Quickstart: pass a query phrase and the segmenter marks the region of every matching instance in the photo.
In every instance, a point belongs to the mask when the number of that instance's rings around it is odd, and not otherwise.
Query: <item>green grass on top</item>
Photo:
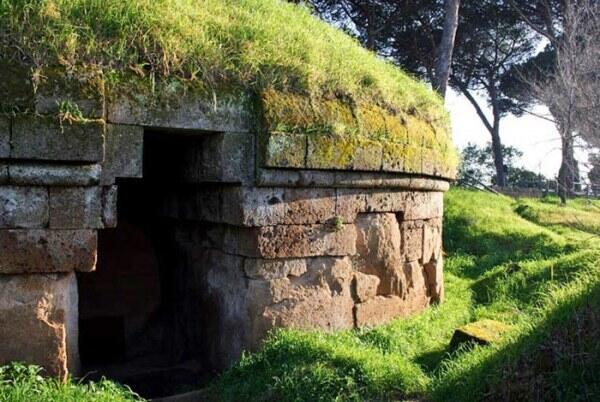
[[[0,56],[16,57],[26,60],[35,67],[52,66],[97,66],[107,73],[137,72],[158,81],[172,81],[184,86],[200,87],[208,91],[223,89],[259,92],[266,87],[318,97],[347,97],[357,102],[375,103],[391,109],[416,115],[428,121],[441,121],[443,128],[448,120],[442,101],[434,92],[396,67],[363,48],[347,35],[314,17],[307,8],[290,4],[282,0],[0,0]]]

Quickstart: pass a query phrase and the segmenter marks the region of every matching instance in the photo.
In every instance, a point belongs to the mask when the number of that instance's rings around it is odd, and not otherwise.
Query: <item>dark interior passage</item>
[[[187,262],[186,251],[177,245],[178,228],[183,224],[164,213],[165,197],[182,186],[178,181],[182,148],[190,146],[190,138],[160,133],[146,133],[144,148],[144,175],[142,179],[127,179],[118,182],[118,224],[116,228],[99,231],[97,271],[79,275],[80,313],[80,352],[84,374],[93,379],[104,375],[127,384],[144,397],[153,397],[171,394],[198,386],[208,378],[208,371],[203,362],[201,304],[198,282],[200,278]]]

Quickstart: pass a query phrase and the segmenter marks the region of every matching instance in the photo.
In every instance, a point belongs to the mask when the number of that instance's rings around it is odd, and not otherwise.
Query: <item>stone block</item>
[[[443,259],[440,257],[439,259],[430,261],[424,265],[425,279],[426,286],[428,290],[428,294],[430,297],[432,302],[437,303],[443,302],[444,296],[443,266]]]
[[[110,124],[106,125],[105,157],[102,165],[101,184],[113,184],[116,177],[138,178],[142,177],[143,151],[143,145],[144,131],[142,127]]]
[[[117,208],[118,190],[117,186],[107,186],[102,188],[102,223],[104,228],[115,228],[118,222],[117,215]]]
[[[183,181],[189,183],[221,182],[234,183],[248,183],[253,176],[254,153],[253,136],[247,132],[235,133],[228,132],[205,134],[188,138],[187,146],[182,150],[181,155],[183,170]]]
[[[312,169],[352,170],[356,146],[349,140],[335,135],[317,134],[307,136],[306,168]]]
[[[95,270],[97,249],[97,238],[96,231],[90,230],[0,230],[0,274],[35,273],[50,273],[79,271],[86,272]]]
[[[336,216],[340,217],[344,223],[352,223],[355,221],[358,214],[366,210],[366,199],[365,190],[357,189],[336,189]]]
[[[63,68],[46,68],[40,75],[41,78],[36,82],[36,88],[34,97],[35,109],[36,113],[41,114],[52,114],[56,115],[61,112],[60,108],[61,103],[65,102],[69,102],[72,106],[77,108],[85,118],[96,119],[103,119],[105,106],[104,97],[105,89],[101,71],[87,68],[78,68],[68,71]]]
[[[230,187],[223,189],[222,220],[230,224],[246,226],[266,226],[284,224],[288,225],[326,223],[336,216],[336,201],[334,189],[261,188],[247,187]]]
[[[442,246],[442,222],[440,218],[437,218],[425,221],[423,228],[423,252],[422,261],[426,263],[433,260],[437,260],[441,258]]]
[[[48,189],[41,187],[28,187],[0,186],[0,228],[41,228],[46,227],[48,220]]]
[[[393,213],[404,212],[406,208],[406,199],[407,193],[403,191],[391,191],[372,191],[367,193],[365,197],[366,199],[366,212],[389,212]]]
[[[39,365],[45,369],[44,374],[65,379],[68,373],[77,375],[79,370],[78,341],[78,302],[77,283],[75,274],[37,275],[0,275],[0,337],[0,366],[14,360]]]
[[[108,122],[118,124],[137,125],[147,127],[211,131],[218,132],[246,132],[250,130],[252,120],[245,106],[244,100],[216,96],[212,99],[201,99],[195,93],[185,97],[179,97],[179,101],[173,101],[167,105],[157,103],[150,97],[153,95],[140,94],[128,96],[120,94],[115,96],[107,104],[107,110]]]
[[[402,298],[395,296],[377,296],[364,302],[355,304],[356,327],[370,327],[385,323],[395,318],[408,316]]]
[[[374,142],[366,143],[356,148],[354,155],[352,167],[353,170],[372,171],[380,171],[382,167],[382,159],[383,153],[381,144]]]
[[[394,143],[385,141],[387,142],[383,142],[382,171],[387,172],[404,172],[404,160],[403,156],[406,148],[406,144],[400,143]]]
[[[10,156],[10,134],[11,126],[9,118],[7,117],[0,116],[0,159],[7,158]]]
[[[285,212],[283,221],[279,223],[290,225],[295,224],[306,224],[325,223],[336,217],[336,198],[334,189],[286,189],[284,193],[284,198]]]
[[[278,133],[270,133],[266,135],[265,145],[264,166],[268,167],[287,168],[301,168],[305,167],[305,162],[307,146],[307,139],[306,135],[300,134]]]
[[[275,279],[269,281],[255,280],[250,280],[248,287],[248,302],[251,307],[251,315],[254,321],[265,321],[263,328],[268,329],[275,327],[288,327],[306,329],[318,329],[328,331],[353,328],[354,324],[353,309],[354,302],[352,298],[351,285],[353,274],[349,258],[313,258],[308,260],[306,272],[298,278],[294,277]],[[265,336],[265,331],[254,335],[261,337]]]
[[[473,322],[456,329],[450,343],[451,348],[455,348],[464,343],[473,343],[483,345],[488,345],[499,341],[502,337],[502,335],[510,330],[510,326],[498,321],[487,319]]]
[[[56,117],[47,117],[25,115],[15,117],[12,124],[11,159],[25,159],[63,161],[97,162],[103,160],[104,154],[104,123],[100,121],[87,121],[70,123],[66,122],[60,123]]]
[[[52,187],[49,189],[50,213],[49,226],[53,229],[98,229],[103,227],[102,216],[103,209],[102,200],[102,187]]]
[[[402,255],[405,261],[418,261],[422,259],[423,245],[423,221],[405,221],[401,223],[402,243]]]
[[[377,294],[403,296],[406,292],[408,285],[402,268],[401,253],[401,233],[396,215],[391,213],[371,213],[359,215],[356,221],[356,248],[357,254],[353,258],[354,269],[365,274],[374,275],[380,279],[377,289]]]
[[[435,218],[441,218],[443,215],[443,193],[439,191],[434,191],[430,192],[424,191],[412,191],[406,193],[405,200],[406,205],[404,209],[404,220],[419,220]]]
[[[244,261],[244,271],[247,277],[254,279],[270,280],[290,277],[301,277],[307,270],[307,260],[302,258],[298,259],[269,260],[253,258],[246,258]]]
[[[24,185],[71,186],[89,186],[98,184],[100,179],[101,168],[100,164],[73,165],[67,165],[44,163],[11,163],[8,167],[10,175],[10,183],[17,185]]]
[[[376,296],[378,287],[380,283],[380,279],[375,275],[368,275],[360,272],[356,272],[354,280],[355,286],[355,290],[356,296],[359,302],[364,302]]]
[[[355,245],[356,231],[354,225],[342,225],[339,229],[327,224],[319,225],[282,225],[253,228],[240,228],[228,227],[221,242],[225,251],[232,254],[238,254],[250,257],[257,257],[270,259],[321,256],[345,256],[355,254]]]

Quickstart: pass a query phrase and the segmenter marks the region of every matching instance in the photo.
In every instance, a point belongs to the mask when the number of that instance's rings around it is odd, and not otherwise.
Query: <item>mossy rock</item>
[[[450,345],[453,349],[458,347],[459,345],[467,343],[473,343],[481,345],[487,345],[498,342],[503,337],[501,336],[510,329],[510,326],[498,321],[487,319],[486,319],[473,322],[456,329],[452,338]]]

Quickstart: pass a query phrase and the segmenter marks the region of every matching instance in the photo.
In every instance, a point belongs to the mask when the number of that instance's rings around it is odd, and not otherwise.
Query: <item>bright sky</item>
[[[560,138],[553,123],[531,115],[525,115],[519,118],[509,115],[500,120],[500,135],[504,144],[513,146],[525,153],[521,161],[522,166],[537,173],[541,173],[549,177],[553,177],[557,175],[561,160],[560,149]],[[491,141],[491,136],[479,118],[470,102],[463,96],[451,90],[447,96],[446,105],[451,113],[453,128],[453,139],[456,146],[461,149],[471,142],[483,145]],[[486,109],[487,114],[491,116],[491,111],[488,107],[484,97],[477,97],[480,105]],[[533,111],[538,114],[547,115],[547,109],[543,107],[538,107]]]

